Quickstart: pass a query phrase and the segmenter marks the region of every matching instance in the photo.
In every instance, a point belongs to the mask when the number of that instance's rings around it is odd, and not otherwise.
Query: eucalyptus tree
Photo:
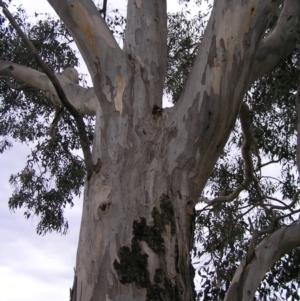
[[[19,57],[5,57],[0,60],[0,75],[6,84],[1,87],[21,98],[32,89],[45,92],[46,98],[33,99],[25,109],[28,120],[40,121],[37,101],[43,101],[42,117],[48,121],[50,114],[50,103],[56,110],[50,131],[51,137],[46,139],[44,122],[37,128],[41,131],[23,134],[24,140],[42,138],[42,145],[27,162],[28,170],[10,180],[23,189],[17,189],[11,200],[11,206],[26,205],[29,212],[42,215],[39,231],[65,229],[61,210],[71,199],[71,192],[78,193],[79,182],[68,177],[72,168],[82,163],[69,149],[82,148],[86,172],[83,210],[74,284],[71,294],[71,300],[195,300],[195,293],[193,284],[194,272],[190,263],[196,214],[195,206],[200,200],[215,211],[206,218],[217,222],[216,214],[226,214],[224,203],[239,207],[239,200],[234,201],[242,190],[249,190],[250,209],[265,215],[264,222],[254,224],[250,218],[247,230],[252,236],[248,249],[229,286],[225,300],[251,300],[265,274],[279,258],[300,245],[299,222],[293,222],[287,225],[278,222],[283,217],[276,214],[277,210],[293,209],[298,200],[298,192],[294,190],[291,203],[279,200],[280,206],[267,198],[255,171],[251,151],[256,155],[258,168],[262,165],[248,105],[242,101],[250,86],[276,66],[294,50],[299,32],[300,3],[296,0],[215,1],[205,32],[197,46],[195,58],[183,89],[176,92],[177,102],[173,108],[161,109],[166,74],[168,50],[166,1],[129,0],[124,45],[121,49],[98,9],[91,0],[48,0],[69,31],[63,42],[70,61],[62,60],[62,55],[53,58],[60,59],[59,67],[52,65],[51,52],[38,54],[34,46],[40,40],[25,36],[1,0],[5,16],[10,20],[36,59],[37,64],[27,66],[26,61],[18,62]],[[244,139],[241,145],[245,167],[243,179],[236,182],[236,187],[225,186],[225,192],[211,199],[206,198],[202,194],[216,163],[224,148],[239,115]],[[77,62],[67,44],[68,38],[74,40],[86,63],[93,83],[93,89],[78,85],[78,74],[72,65]],[[6,126],[1,135],[11,134],[9,119],[13,124],[18,118],[13,114],[6,118]],[[56,188],[41,180],[48,171],[56,179]],[[86,116],[95,116],[95,128],[91,136],[91,122]],[[10,109],[10,102],[4,99],[5,107],[1,113],[6,114]],[[28,183],[33,180],[43,189],[32,189]],[[54,169],[48,170],[47,160],[54,160]],[[22,137],[22,128],[16,129],[16,137]],[[48,149],[47,157],[41,156],[41,149]],[[67,139],[68,135],[78,135],[79,139]],[[62,146],[64,155],[55,152]],[[16,113],[23,117],[19,105]],[[10,144],[4,139],[3,148]],[[231,228],[235,217],[227,225]],[[231,170],[228,163],[223,169]],[[43,62],[48,61],[52,70]],[[33,169],[40,164],[41,170]],[[28,107],[34,109],[32,116]],[[19,38],[13,34],[13,41]],[[65,26],[58,22],[55,26]]]

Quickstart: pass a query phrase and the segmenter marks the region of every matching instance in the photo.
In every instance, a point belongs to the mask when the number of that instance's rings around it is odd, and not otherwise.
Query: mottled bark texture
[[[176,106],[169,109],[162,109],[162,97],[166,66],[167,44],[167,25],[166,0],[128,0],[127,25],[123,50],[119,47],[100,14],[91,0],[48,0],[70,31],[88,67],[94,85],[94,89],[84,89],[61,75],[57,75],[70,102],[83,114],[96,114],[96,121],[93,148],[93,162],[102,161],[99,173],[94,172],[85,185],[82,220],[77,257],[75,282],[71,300],[85,301],[96,300],[132,301],[151,300],[194,300],[193,273],[190,255],[193,239],[194,217],[194,207],[227,140],[234,124],[244,95],[252,81],[265,74],[293,50],[300,17],[299,0],[286,0],[276,28],[264,39],[266,28],[277,13],[282,1],[272,0],[216,1],[195,61],[184,90]],[[0,75],[12,77],[55,95],[52,85],[42,73],[11,63],[0,61]],[[230,289],[231,300],[247,300],[244,296],[240,299]],[[251,283],[255,273],[243,273]],[[234,285],[248,286],[248,280],[242,283],[235,280]],[[282,238],[270,235],[270,240]],[[260,248],[263,255],[267,248]]]

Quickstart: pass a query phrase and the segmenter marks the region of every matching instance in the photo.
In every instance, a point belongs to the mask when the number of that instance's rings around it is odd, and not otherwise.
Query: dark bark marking
[[[99,206],[98,211],[99,216],[104,213],[105,213],[109,210],[111,203],[109,202],[105,202],[103,203]]]
[[[206,70],[207,66],[205,66],[205,69],[202,75],[201,82],[202,85],[204,85],[206,80]]]
[[[168,133],[168,144],[173,138],[174,140],[177,136],[178,131],[177,127],[172,127]]]
[[[174,215],[174,212],[172,204],[168,195],[164,194],[163,194],[160,199],[160,207],[162,212],[160,214],[157,209],[158,208],[154,208],[152,212],[152,216],[154,220],[154,226],[158,228],[160,231],[164,232],[164,226],[168,224],[171,226],[171,234],[174,235],[176,234],[176,227]]]
[[[165,255],[165,247],[162,235],[165,231],[165,225],[171,225],[171,234],[173,237],[176,233],[176,228],[173,207],[169,197],[164,194],[160,198],[160,212],[155,206],[152,211],[152,216],[154,221],[154,225],[150,226],[146,224],[146,219],[143,217],[133,222],[133,237],[130,248],[126,246],[121,247],[119,251],[119,263],[116,259],[113,264],[119,277],[120,283],[125,284],[135,282],[138,288],[146,288],[147,292],[146,301],[172,300],[179,301],[179,294],[178,289],[167,276],[165,272],[161,269],[156,269],[154,277],[154,283],[151,282],[148,267],[148,255],[142,252],[140,245],[140,241],[145,241],[152,250],[154,252],[160,256]]]
[[[109,91],[110,89],[110,92],[111,100],[108,101],[111,101],[114,97],[114,87],[111,80],[107,75],[106,78],[106,85],[110,87]]]
[[[119,253],[120,263],[116,259],[113,264],[118,274],[121,283],[123,284],[135,282],[138,288],[142,288],[146,287],[150,284],[150,280],[149,273],[147,268],[148,264],[148,259],[147,261],[148,256],[147,254],[143,254],[138,239],[134,238],[132,240],[131,249],[126,246],[120,248]]]
[[[179,301],[178,292],[177,286],[173,286],[171,281],[166,275],[162,269],[157,269],[155,273],[154,280],[155,284],[151,286],[151,290],[147,291],[147,297],[146,301],[159,301],[157,300]]]
[[[157,80],[160,76],[159,75],[161,74],[161,70],[159,70],[159,69],[154,61],[151,61],[150,65],[151,75],[157,78]]]
[[[216,38],[215,34],[212,38],[212,39],[209,51],[208,52],[208,59],[207,61],[210,68],[213,68],[214,67],[215,59],[217,55],[216,50]]]
[[[148,226],[146,225],[146,221],[144,217],[143,217],[138,221],[134,221],[133,226],[133,233],[135,238],[139,241],[146,241],[149,246],[156,254],[161,255],[165,254],[165,251],[164,240],[161,234],[160,229],[156,225],[152,226]]]
[[[156,105],[154,105],[153,108],[152,113],[153,117],[157,119],[162,116],[163,109],[159,107]]]

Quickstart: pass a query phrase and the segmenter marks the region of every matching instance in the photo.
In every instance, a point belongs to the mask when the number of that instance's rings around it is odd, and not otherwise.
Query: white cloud
[[[69,294],[69,289],[72,285],[73,279],[73,267],[75,263],[76,252],[78,237],[81,212],[81,200],[75,200],[75,205],[72,209],[66,210],[66,215],[70,225],[70,233],[64,236],[54,233],[39,237],[36,233],[36,219],[25,220],[22,210],[18,210],[14,213],[10,212],[8,208],[7,202],[12,190],[8,183],[9,175],[21,170],[25,163],[26,156],[29,152],[29,147],[22,145],[16,143],[13,148],[0,156],[1,175],[0,188],[0,235],[1,239],[0,252],[0,281],[1,299],[7,301],[13,301],[20,300],[25,301],[52,300],[68,300]]]

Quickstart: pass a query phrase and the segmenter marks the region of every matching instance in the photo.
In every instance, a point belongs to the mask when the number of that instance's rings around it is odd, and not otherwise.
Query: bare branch
[[[33,89],[30,85],[26,84],[20,84],[14,83],[10,81],[7,79],[5,79],[5,84],[10,88],[16,90],[26,90]]]
[[[276,160],[272,160],[265,163],[263,163],[259,166],[262,168],[271,164],[275,163],[279,163],[281,160],[281,158],[280,158]]]
[[[107,0],[103,0],[103,4],[102,9],[99,10],[101,11],[99,11],[101,15],[103,18],[104,20],[106,17],[107,4]]]
[[[295,214],[300,212],[300,209],[293,211],[287,214],[280,216],[279,215],[276,219],[276,221],[283,219],[287,217],[290,217]]]
[[[273,68],[293,51],[296,45],[296,39],[300,32],[300,4],[299,0],[286,0],[283,7],[282,11],[277,22],[277,26],[275,28],[266,38],[262,40],[257,53],[253,67],[251,83],[265,74]]]
[[[299,202],[298,198],[300,193],[300,190],[298,190],[295,194],[292,201],[289,205],[280,206],[276,205],[270,205],[266,204],[266,206],[268,206],[270,210],[277,209],[285,210],[288,209],[292,208],[297,202],[298,200]],[[275,200],[278,201],[279,203],[279,200]]]
[[[63,111],[63,107],[61,106],[56,106],[55,109],[55,115],[50,127],[49,134],[52,139],[55,140],[56,138],[55,130],[58,123],[61,117],[61,115]]]
[[[254,182],[255,186],[259,199],[262,199],[261,193],[258,182],[254,174],[254,170],[252,158],[252,153],[258,158],[258,162],[260,162],[260,158],[258,149],[257,144],[257,140],[254,136],[250,114],[249,106],[245,103],[242,103],[239,113],[243,135],[244,140],[241,151],[245,166],[245,179],[230,195],[226,196],[220,196],[212,200],[205,198],[201,198],[201,200],[209,205],[214,205],[218,203],[226,202],[230,202],[237,198],[241,192],[249,187],[252,182]]]
[[[282,204],[284,207],[286,204],[284,202],[276,198],[272,197],[268,197],[266,196],[265,198],[272,201],[275,201]]]
[[[185,129],[188,133],[187,145],[192,149],[191,154],[195,155],[197,150],[200,160],[196,159],[196,164],[192,164],[194,172],[193,180],[198,188],[189,187],[191,191],[202,191],[209,173],[218,158],[228,139],[237,117],[244,96],[249,86],[249,73],[252,67],[257,49],[268,23],[273,17],[279,6],[279,1],[263,1],[256,0],[247,2],[233,1],[215,1],[214,6],[190,73],[183,90],[176,105],[173,109],[172,117],[177,120],[187,120]],[[186,154],[184,158],[176,161],[179,169],[185,168],[189,159]],[[170,149],[176,149],[175,142],[170,141]],[[184,138],[185,132],[179,133]],[[249,22],[245,22],[245,18],[249,18]],[[230,31],[226,30],[230,23]],[[214,148],[214,152],[206,151]],[[234,13],[239,10],[239,14]]]

